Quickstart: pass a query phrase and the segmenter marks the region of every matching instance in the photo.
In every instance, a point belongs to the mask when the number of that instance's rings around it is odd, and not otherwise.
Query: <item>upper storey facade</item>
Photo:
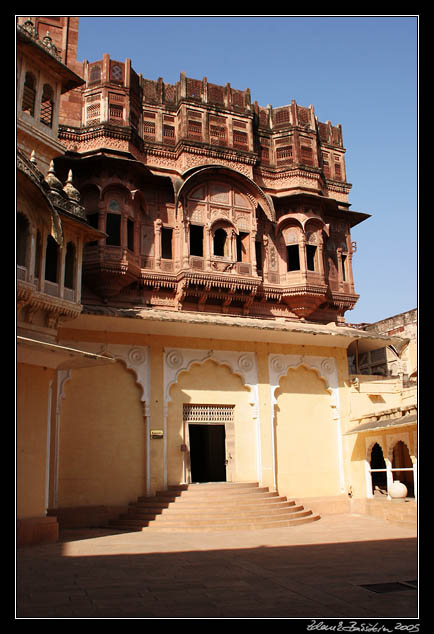
[[[118,306],[142,305],[169,309],[305,319],[319,322],[344,321],[344,313],[357,302],[351,263],[356,244],[351,240],[351,228],[369,216],[349,210],[348,196],[351,186],[346,179],[345,158],[341,126],[318,122],[313,106],[303,107],[294,102],[278,108],[263,107],[252,101],[250,92],[187,77],[183,72],[175,85],[146,79],[134,71],[128,58],[123,63],[105,55],[102,60],[82,63],[83,86],[74,93],[80,93],[80,108],[62,106],[58,139],[67,149],[66,155],[55,164],[59,176],[65,178],[71,166],[91,225],[107,235],[86,248],[83,269],[85,288],[90,303],[102,302]]]

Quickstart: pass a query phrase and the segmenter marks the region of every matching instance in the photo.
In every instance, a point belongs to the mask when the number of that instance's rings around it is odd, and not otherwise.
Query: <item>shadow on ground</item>
[[[68,548],[73,553],[72,533],[71,541],[19,550],[17,558],[17,618],[24,618],[323,618],[389,618],[393,619],[414,618],[418,617],[417,566],[417,540],[412,538],[304,545],[201,549],[201,534],[197,535],[198,550],[175,550],[176,535],[168,536],[172,552],[157,552],[118,554],[68,554]],[[90,535],[104,540],[107,531],[93,531]],[[384,585],[380,591],[365,587],[373,585]],[[83,539],[83,535],[75,533],[75,539]]]

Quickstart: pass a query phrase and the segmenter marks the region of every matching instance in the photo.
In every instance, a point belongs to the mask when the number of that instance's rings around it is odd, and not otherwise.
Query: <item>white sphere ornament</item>
[[[407,487],[402,483],[398,480],[395,480],[390,486],[388,491],[391,498],[394,499],[401,499],[406,497],[408,492]]]

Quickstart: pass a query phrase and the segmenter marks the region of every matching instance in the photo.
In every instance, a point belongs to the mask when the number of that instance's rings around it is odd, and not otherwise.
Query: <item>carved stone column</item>
[[[304,235],[303,237],[299,243],[300,265],[300,272],[303,280],[306,281],[307,279],[307,269],[306,246],[306,241]]]
[[[161,267],[161,238],[162,220],[158,218],[154,223],[154,242],[155,264],[155,268],[160,269]]]

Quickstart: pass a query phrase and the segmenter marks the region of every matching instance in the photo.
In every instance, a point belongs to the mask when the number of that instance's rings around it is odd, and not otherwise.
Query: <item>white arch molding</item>
[[[213,361],[220,365],[227,366],[234,374],[239,376],[245,385],[250,391],[250,397],[249,401],[252,408],[252,417],[255,423],[256,441],[256,466],[258,481],[262,481],[262,472],[259,405],[256,354],[252,352],[244,352],[206,349],[208,350],[180,348],[164,348],[164,420],[163,435],[164,443],[163,449],[164,457],[164,486],[167,487],[167,429],[168,407],[170,400],[170,389],[178,380],[179,374],[189,370],[193,364],[202,364],[209,360]]]
[[[275,441],[275,431],[274,427],[275,411],[275,407],[277,404],[276,392],[281,378],[286,375],[289,369],[296,369],[302,366],[315,371],[319,377],[325,381],[328,390],[330,394],[330,405],[332,409],[332,417],[336,424],[336,438],[338,459],[339,479],[339,484],[341,493],[345,493],[345,485],[343,451],[340,415],[340,407],[338,385],[339,387],[336,360],[332,357],[325,357],[306,355],[297,355],[271,354],[269,358],[270,402],[270,425],[272,441],[273,461],[273,485],[275,489],[277,485],[276,476]]]

